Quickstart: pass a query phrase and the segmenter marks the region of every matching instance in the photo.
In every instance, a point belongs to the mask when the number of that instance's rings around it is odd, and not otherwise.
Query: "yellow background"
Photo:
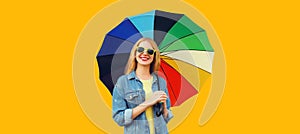
[[[299,33],[300,29],[299,14],[299,4],[294,1],[282,1],[278,2],[257,0],[244,2],[235,0],[220,1],[212,0],[185,0],[204,14],[216,31],[220,39],[225,55],[227,66],[225,91],[218,110],[205,126],[198,126],[198,115],[192,114],[180,125],[170,133],[185,133],[189,132],[206,133],[300,133],[299,125],[300,115],[299,104],[300,100],[298,75],[299,61]],[[1,109],[0,120],[0,133],[103,133],[94,124],[90,122],[81,109],[74,91],[72,76],[72,63],[75,46],[80,33],[88,21],[99,11],[114,1],[105,0],[77,1],[22,1],[0,2],[0,18],[1,45],[0,54],[1,64],[0,105]]]

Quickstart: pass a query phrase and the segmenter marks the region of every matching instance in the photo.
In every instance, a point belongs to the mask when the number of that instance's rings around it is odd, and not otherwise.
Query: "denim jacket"
[[[135,119],[131,119],[132,115],[132,109],[145,101],[145,94],[142,83],[137,77],[134,71],[129,74],[121,76],[118,80],[114,88],[113,93],[113,118],[116,123],[121,126],[124,126],[124,134],[150,134],[149,129],[148,122],[146,116],[145,111],[139,115]],[[170,109],[170,102],[169,98],[166,100],[168,112],[167,118],[164,118],[163,114],[157,117],[155,113],[159,109],[153,108],[154,125],[155,129],[155,134],[168,134],[167,124],[173,115]],[[158,77],[161,90],[165,92],[169,97],[168,91],[166,86],[166,82],[162,77]],[[158,91],[157,78],[155,73],[150,74],[153,76],[152,91]]]

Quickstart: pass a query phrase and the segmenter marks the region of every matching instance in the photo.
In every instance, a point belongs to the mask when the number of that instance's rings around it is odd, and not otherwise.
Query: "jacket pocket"
[[[137,91],[127,91],[129,92],[125,92],[125,99],[127,102],[127,104],[129,108],[133,108],[137,106],[139,103],[140,105],[141,98],[140,93]]]

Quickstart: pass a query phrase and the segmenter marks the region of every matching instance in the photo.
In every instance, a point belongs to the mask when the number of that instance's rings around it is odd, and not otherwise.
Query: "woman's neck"
[[[150,66],[137,65],[136,72],[136,74],[139,79],[146,80],[151,78],[151,75],[149,69],[150,71]]]

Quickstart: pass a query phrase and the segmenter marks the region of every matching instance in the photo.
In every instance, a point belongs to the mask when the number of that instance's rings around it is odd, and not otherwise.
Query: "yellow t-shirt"
[[[143,84],[143,88],[145,92],[145,99],[147,99],[152,96],[152,87],[153,77],[152,77],[148,80],[141,80],[142,84]],[[146,109],[146,115],[149,126],[150,134],[155,134],[154,122],[153,118],[153,114],[152,107],[150,107]]]

